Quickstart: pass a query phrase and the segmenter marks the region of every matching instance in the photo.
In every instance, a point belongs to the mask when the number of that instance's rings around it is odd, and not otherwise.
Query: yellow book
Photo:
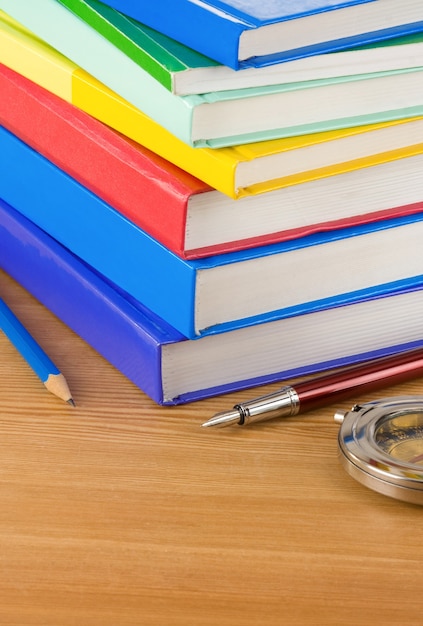
[[[364,168],[422,153],[423,143],[418,141],[423,135],[423,116],[275,140],[266,141],[225,148],[194,148],[184,143],[104,85],[34,35],[0,10],[0,62],[168,160],[231,198],[250,196],[313,180]]]

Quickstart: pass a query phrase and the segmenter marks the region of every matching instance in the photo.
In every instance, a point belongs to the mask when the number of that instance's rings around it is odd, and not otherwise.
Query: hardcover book
[[[286,176],[287,188],[259,196],[244,197],[238,200],[231,199],[103,124],[96,119],[6,67],[0,64],[0,123],[6,128],[96,194],[181,257],[196,258],[292,239],[317,232],[423,211],[423,179],[408,157],[423,151],[423,143],[407,147],[420,133],[423,137],[423,119],[381,128],[386,132],[385,139],[375,131],[380,143],[378,150],[401,145],[405,147],[328,168],[325,173],[316,169],[309,172],[310,182],[292,184],[300,175]],[[302,167],[311,166],[312,156],[309,150],[297,148],[286,152],[285,172],[293,170],[288,158],[302,160]],[[347,145],[339,140],[336,144],[347,151]],[[331,179],[324,176],[344,170]],[[264,159],[268,169],[271,163]],[[315,147],[323,148],[319,142]]]
[[[407,154],[421,150],[421,119],[413,118],[282,139],[219,149],[190,147],[61,55],[39,40],[31,36],[3,13],[0,13],[0,62],[81,109],[178,166],[223,193],[234,198],[266,192],[283,186],[374,164],[400,156],[405,147]],[[13,105],[6,116],[20,115]]]
[[[421,343],[421,311],[423,303],[423,282],[411,282],[406,289],[385,292],[376,290],[369,298],[286,318],[217,335],[188,340],[138,302],[127,298],[116,288],[56,241],[0,199],[0,266],[158,404],[180,404],[257,385],[317,372],[407,350]]]
[[[423,9],[420,0],[319,0],[305,0],[293,3],[282,0],[272,0],[262,3],[246,0],[210,0],[199,2],[195,0],[157,0],[153,2],[140,2],[136,0],[103,0],[104,4],[110,6],[212,58],[235,69],[248,65],[258,66],[275,63],[299,57],[323,53],[365,43],[381,40],[400,34],[423,31]]]
[[[0,7],[38,36],[188,145],[220,147],[355,126],[423,114],[423,67],[326,79],[184,96],[174,95],[152,76],[95,30],[56,0],[0,0]]]
[[[229,330],[276,319],[301,306],[309,310],[353,297],[365,297],[369,290],[401,285],[410,279],[423,276],[423,261],[420,244],[423,234],[423,213],[317,234],[286,242],[195,260],[182,259],[7,130],[0,128],[0,197],[133,298],[138,300],[189,338]],[[411,158],[421,171],[423,154]]]
[[[58,0],[91,26],[144,69],[172,93],[179,95],[199,94],[207,92],[247,88],[328,78],[409,68],[420,66],[423,52],[423,33],[416,33],[336,52],[311,56],[258,68],[250,67],[238,71],[221,64],[170,38],[128,17],[97,0]]]

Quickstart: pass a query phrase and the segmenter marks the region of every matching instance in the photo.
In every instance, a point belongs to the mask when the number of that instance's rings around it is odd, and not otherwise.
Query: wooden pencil
[[[74,406],[74,402],[66,380],[64,376],[11,310],[0,297],[0,327],[11,342],[24,358],[44,384],[48,391]]]

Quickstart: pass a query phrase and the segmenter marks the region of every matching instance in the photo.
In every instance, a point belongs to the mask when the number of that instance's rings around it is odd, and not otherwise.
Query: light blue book
[[[348,76],[251,88],[182,96],[175,95],[105,37],[56,0],[0,0],[0,8],[39,37],[185,143],[192,146],[222,147],[373,123],[423,115],[423,66],[377,73]]]
[[[5,129],[0,127],[0,197],[105,277],[189,338],[243,327],[279,318],[289,313],[298,313],[340,304],[352,298],[367,297],[376,290],[386,290],[389,285],[399,286],[410,278],[423,276],[423,257],[421,253],[421,243],[423,236],[423,213],[310,236],[287,242],[191,261],[180,258],[68,175]],[[423,154],[413,158],[420,173],[423,162]]]
[[[286,60],[324,53],[366,43],[378,41],[399,35],[423,30],[422,6],[420,0],[292,0],[267,0],[263,2],[252,0],[156,0],[152,2],[136,0],[103,0],[104,4],[108,5],[216,60],[235,69],[251,66],[261,67]]]

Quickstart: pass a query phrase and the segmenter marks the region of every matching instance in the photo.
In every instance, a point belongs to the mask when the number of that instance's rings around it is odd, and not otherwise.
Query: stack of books
[[[0,161],[0,265],[159,404],[175,404],[407,350],[423,339],[420,307],[423,301],[423,259],[420,250],[423,228],[423,8],[420,0],[318,1],[313,9],[282,15],[283,2],[260,6],[246,0],[197,2],[164,0],[148,3],[125,0],[0,0]]]

